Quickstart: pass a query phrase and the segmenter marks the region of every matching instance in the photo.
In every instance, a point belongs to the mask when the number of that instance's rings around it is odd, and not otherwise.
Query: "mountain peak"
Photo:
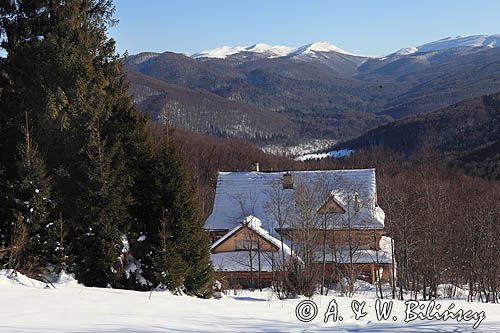
[[[244,51],[245,51],[246,48],[242,46],[223,46],[221,47],[212,49],[195,53],[195,54],[191,55],[191,57],[196,58],[213,58],[224,59],[228,56]]]
[[[263,43],[257,43],[247,47],[241,46],[225,46],[195,53],[190,57],[197,58],[213,58],[224,59],[232,55],[242,52],[267,53],[270,58],[285,56],[289,54],[295,50],[295,48],[286,46],[278,45],[271,45]]]
[[[310,44],[308,44],[298,48],[295,53],[298,54],[313,54],[317,52],[335,52],[344,54],[353,55],[352,54],[328,42],[314,42]]]
[[[401,49],[396,52],[397,55],[402,55],[402,56],[406,55],[410,55],[414,53],[418,52],[418,48],[416,47],[406,47]]]
[[[229,56],[243,52],[248,52],[264,54],[265,58],[273,58],[287,56],[304,56],[317,57],[319,53],[324,53],[333,52],[350,56],[367,57],[362,55],[353,54],[325,41],[318,41],[297,48],[280,45],[271,45],[264,43],[257,43],[250,46],[224,46],[196,53],[190,56],[194,58],[213,58],[224,59]],[[475,35],[447,37],[415,47],[407,47],[400,50],[387,56],[377,58],[384,59],[392,55],[401,56],[409,56],[415,53],[421,53],[446,50],[459,47],[466,48],[487,47],[491,48],[500,47],[500,34],[494,35]]]
[[[239,46],[224,46],[196,53],[191,56],[194,58],[216,58],[223,59],[229,56],[242,52],[264,53],[269,58],[288,56],[304,55],[315,56],[317,52],[334,52],[343,54],[356,56],[356,55],[348,52],[328,42],[323,42],[315,42],[296,48],[288,46],[278,45],[271,45],[264,43],[257,43],[247,47]]]
[[[258,43],[253,45],[246,48],[245,47],[245,51],[249,52],[262,53],[269,53],[271,58],[274,57],[286,56],[295,50],[295,48],[287,46],[277,45],[271,45],[263,43]]]
[[[448,37],[432,42],[417,47],[419,52],[423,52],[436,51],[459,47],[493,47],[500,46],[500,35],[467,35],[469,36],[464,36]]]
[[[418,52],[420,53],[440,51],[456,48],[466,48],[487,47],[491,48],[500,47],[500,33],[495,35],[461,35],[453,37],[451,36],[447,37],[415,47],[404,48],[396,52],[397,55],[410,55]]]

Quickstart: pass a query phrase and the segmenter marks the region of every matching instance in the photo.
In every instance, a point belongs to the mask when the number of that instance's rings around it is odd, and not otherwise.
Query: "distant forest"
[[[469,99],[443,109],[402,119],[377,128],[366,133],[355,139],[340,143],[334,149],[341,147],[348,147],[352,149],[359,149],[382,146],[407,156],[412,156],[429,147],[436,149],[450,165],[453,168],[471,175],[491,179],[500,179],[500,93]]]

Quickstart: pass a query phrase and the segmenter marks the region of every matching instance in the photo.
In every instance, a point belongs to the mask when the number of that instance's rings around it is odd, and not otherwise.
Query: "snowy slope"
[[[485,311],[486,317],[477,330],[472,330],[473,322],[450,320],[444,321],[429,320],[405,322],[405,305],[403,301],[395,301],[392,315],[397,317],[396,322],[391,319],[379,322],[375,317],[373,291],[361,289],[354,298],[338,297],[332,293],[328,296],[315,296],[313,300],[319,309],[317,317],[309,322],[301,322],[296,318],[295,311],[298,303],[306,299],[278,300],[269,292],[254,292],[244,291],[236,296],[232,294],[221,299],[198,299],[186,296],[175,296],[167,292],[139,292],[120,290],[57,285],[55,289],[45,289],[40,286],[27,286],[0,278],[0,290],[2,309],[0,313],[0,333],[71,332],[106,332],[110,333],[127,332],[143,333],[152,332],[327,332],[333,331],[346,332],[500,332],[500,304],[469,303],[461,301],[454,301],[455,307],[466,310]],[[323,323],[324,314],[333,298],[337,303],[342,321]],[[359,302],[366,302],[365,310],[368,314],[357,321],[351,309],[353,299]],[[436,302],[443,308],[448,308],[453,301],[445,300]]]
[[[354,150],[346,149],[339,149],[341,150],[336,150],[330,151],[323,153],[314,153],[302,155],[295,158],[296,161],[300,161],[315,160],[327,158],[337,158],[349,156],[353,151]]]
[[[133,63],[137,65],[141,64],[151,59],[155,58],[159,56],[159,53],[149,52],[145,52],[140,54],[139,54],[133,58]]]
[[[292,53],[289,55],[310,55],[314,56],[318,52],[334,52],[347,55],[356,56],[360,55],[353,54],[338,47],[328,42],[315,42],[298,48]]]
[[[265,54],[267,58],[271,58],[287,56],[296,56],[300,55],[311,56],[315,56],[317,52],[333,52],[347,55],[358,56],[348,52],[328,42],[315,42],[297,48],[279,45],[271,45],[263,43],[258,43],[247,47],[241,46],[225,46],[204,51],[199,52],[192,55],[193,58],[211,58],[224,59],[230,56],[243,52],[252,52],[261,54]]]
[[[289,46],[275,45],[271,45],[263,43],[259,43],[249,46],[224,46],[196,53],[190,56],[194,58],[211,58],[224,59],[230,56],[243,52],[252,52],[261,54],[265,54],[267,58],[271,58],[287,56],[305,56],[316,57],[318,53],[325,52],[333,52],[346,55],[368,58],[370,57],[351,53],[325,41],[319,41],[295,48]],[[461,47],[473,48],[478,47],[488,47],[492,48],[500,46],[500,34],[495,35],[478,35],[464,36],[448,37],[415,47],[405,47],[391,55],[406,56],[420,52],[420,53],[436,51],[441,51]],[[387,58],[388,56],[378,57],[381,58]]]
[[[270,45],[263,43],[259,43],[255,44],[244,49],[248,52],[263,53],[268,53],[270,57],[274,57],[285,56],[294,51],[296,49],[295,48],[287,46],[277,45]]]
[[[251,52],[265,54],[270,58],[285,56],[289,54],[295,50],[295,48],[286,46],[276,45],[270,45],[263,43],[258,43],[247,47],[241,46],[225,46],[218,48],[208,50],[199,52],[192,55],[193,58],[213,58],[224,59],[232,55],[243,52]]]
[[[448,37],[432,42],[428,43],[415,47],[404,48],[395,53],[402,55],[407,55],[419,52],[425,52],[440,51],[454,48],[463,47],[473,48],[476,47],[488,47],[492,48],[500,46],[500,34],[495,35],[478,35],[464,36]]]
[[[193,58],[204,58],[202,57],[210,58],[214,58],[223,59],[231,55],[241,52],[245,51],[245,47],[241,46],[223,46],[221,47],[212,49],[204,51],[199,52],[192,55]]]

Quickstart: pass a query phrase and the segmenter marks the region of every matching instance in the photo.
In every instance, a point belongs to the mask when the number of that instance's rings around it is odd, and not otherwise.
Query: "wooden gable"
[[[337,213],[342,214],[346,212],[344,208],[338,202],[333,195],[330,195],[327,199],[318,210],[318,213],[322,214],[333,213]]]
[[[247,251],[251,248],[253,251],[257,251],[258,247],[261,251],[267,251],[272,252],[280,250],[276,245],[272,243],[261,235],[253,230],[247,226],[241,224],[241,227],[226,239],[216,246],[211,249],[211,253],[229,252],[238,251]]]

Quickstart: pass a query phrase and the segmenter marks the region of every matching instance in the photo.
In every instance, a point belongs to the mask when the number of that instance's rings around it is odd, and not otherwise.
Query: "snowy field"
[[[455,306],[454,310],[461,309],[479,312],[484,311],[486,317],[475,331],[473,327],[475,320],[458,322],[450,318],[446,321],[416,320],[405,323],[405,302],[395,300],[390,319],[379,322],[375,315],[375,300],[361,294],[353,298],[327,296],[313,298],[318,308],[318,316],[308,323],[299,322],[295,314],[296,306],[305,299],[298,299],[282,301],[273,298],[270,292],[254,292],[246,291],[236,296],[227,296],[220,300],[212,299],[206,300],[183,296],[175,296],[166,292],[140,292],[82,287],[72,281],[55,284],[55,288],[45,288],[45,284],[19,276],[17,280],[7,276],[5,271],[0,271],[0,333],[19,332],[25,333],[34,332],[167,332],[351,332],[500,332],[500,305],[494,304],[469,303],[462,301],[454,301]],[[325,312],[333,298],[338,305],[338,317],[335,323],[330,316],[328,323],[323,322]],[[364,310],[368,315],[356,321],[351,306],[353,300],[360,302],[367,301]],[[444,308],[448,308],[453,301],[437,301]],[[307,316],[309,312],[305,311],[302,315]]]
[[[275,144],[271,144],[260,148],[264,151],[264,152],[280,156],[295,156],[295,157],[327,149],[337,143],[337,140],[318,139],[313,140],[308,140],[293,146]]]
[[[328,158],[337,158],[349,156],[349,155],[355,151],[348,149],[342,149],[340,150],[336,150],[330,151],[323,153],[315,153],[303,155],[296,158],[294,159],[297,161],[302,161],[302,162],[310,160],[316,160]]]

